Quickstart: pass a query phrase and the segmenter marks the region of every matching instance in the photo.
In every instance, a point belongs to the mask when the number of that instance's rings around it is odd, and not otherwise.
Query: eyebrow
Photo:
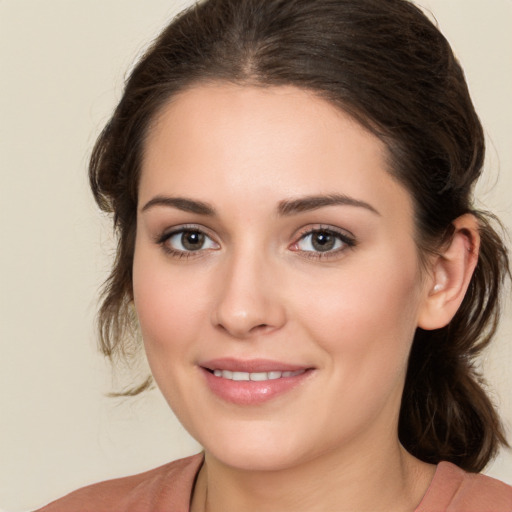
[[[286,216],[317,209],[328,206],[350,206],[364,208],[375,214],[380,216],[380,214],[373,206],[366,202],[341,194],[331,194],[327,195],[319,195],[307,196],[295,199],[285,200],[281,201],[278,206],[278,213],[282,216]]]
[[[208,216],[213,216],[216,214],[215,210],[212,206],[205,202],[178,197],[156,196],[149,201],[142,207],[141,212],[144,212],[153,207],[158,206],[172,207],[183,211]]]
[[[350,206],[363,208],[377,215],[381,215],[373,206],[366,202],[341,194],[329,194],[327,195],[314,195],[280,201],[277,208],[277,212],[279,216],[288,216],[329,206]],[[141,209],[142,213],[156,206],[161,206],[175,208],[183,211],[211,217],[215,216],[216,212],[213,206],[205,202],[181,197],[176,197],[162,196],[158,195],[151,199]]]

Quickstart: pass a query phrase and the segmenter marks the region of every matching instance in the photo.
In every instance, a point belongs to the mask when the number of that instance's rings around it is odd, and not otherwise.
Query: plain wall
[[[96,137],[121,94],[124,75],[144,47],[179,9],[190,2],[167,0],[0,0],[0,469],[0,507],[13,511],[33,509],[81,485],[108,478],[139,472],[198,450],[197,444],[187,436],[156,389],[134,399],[114,399],[104,396],[116,386],[110,368],[97,353],[93,324],[99,285],[106,278],[114,246],[109,221],[98,212],[88,189],[86,173],[88,155]],[[512,33],[512,1],[508,0],[423,0],[422,5],[430,7],[464,66],[475,103],[488,137],[487,176],[477,190],[483,205],[495,211],[510,229],[512,225]],[[509,430],[512,424],[512,343],[512,312],[507,308],[498,339],[482,363]],[[512,484],[512,455],[505,451],[486,472]],[[144,376],[143,364],[136,375]]]

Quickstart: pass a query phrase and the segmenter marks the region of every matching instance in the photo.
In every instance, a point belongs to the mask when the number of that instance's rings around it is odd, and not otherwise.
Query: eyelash
[[[175,249],[170,246],[167,242],[174,236],[181,234],[182,235],[186,233],[198,233],[218,245],[213,239],[213,238],[206,233],[204,229],[196,225],[184,225],[167,232],[165,232],[157,238],[156,242],[161,246],[164,251],[171,256],[178,259],[186,259],[200,256],[202,252],[209,249],[199,249],[195,251],[191,250],[190,251]]]
[[[324,226],[319,226],[314,228],[309,228],[301,233],[297,241],[292,244],[293,247],[297,247],[300,242],[305,240],[307,237],[321,234],[325,234],[329,236],[333,236],[337,241],[341,242],[341,247],[331,250],[322,252],[313,250],[311,251],[307,251],[297,248],[291,249],[297,252],[300,252],[303,257],[319,260],[326,260],[326,259],[339,257],[341,253],[356,246],[356,238],[352,235],[332,227]]]
[[[295,242],[288,247],[295,247],[289,250],[300,253],[304,257],[319,260],[336,257],[346,250],[356,246],[356,241],[354,236],[331,227],[324,226],[320,226],[312,229],[310,228],[302,232],[296,242]],[[205,231],[202,227],[195,225],[185,225],[162,234],[158,237],[156,241],[166,253],[175,258],[180,259],[187,259],[200,256],[207,250],[213,250],[211,248],[192,250],[181,250],[172,248],[167,242],[174,236],[187,233],[196,233],[203,235],[213,243],[219,245]],[[307,238],[316,234],[322,234],[335,237],[335,241],[341,242],[342,246],[335,249],[326,251],[302,250],[298,248],[298,244]]]

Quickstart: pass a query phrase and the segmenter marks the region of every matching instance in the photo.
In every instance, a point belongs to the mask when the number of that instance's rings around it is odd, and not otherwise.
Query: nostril
[[[270,327],[270,326],[266,324],[260,324],[255,326],[249,331],[253,332],[260,331],[265,331],[271,328]]]

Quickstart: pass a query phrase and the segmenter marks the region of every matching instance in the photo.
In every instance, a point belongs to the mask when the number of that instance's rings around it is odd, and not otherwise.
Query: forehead
[[[347,114],[310,92],[293,87],[258,87],[218,83],[193,87],[172,98],[155,119],[147,137],[140,186],[140,201],[149,200],[152,195],[161,194],[190,195],[192,190],[195,197],[210,202],[215,194],[243,198],[253,195],[278,201],[284,197],[317,194],[336,193],[345,194],[377,202],[385,209],[388,201],[410,210],[410,196],[387,170],[387,150],[382,142]]]

